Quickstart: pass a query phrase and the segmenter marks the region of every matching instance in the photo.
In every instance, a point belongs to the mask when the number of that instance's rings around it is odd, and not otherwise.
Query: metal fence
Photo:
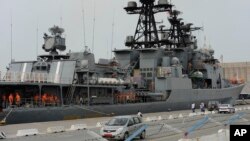
[[[59,83],[70,84],[72,83],[72,79],[66,77],[62,77],[59,75],[51,75],[47,73],[36,73],[18,72],[6,72],[5,76],[2,78],[0,73],[0,81],[5,82],[21,82],[38,83]]]

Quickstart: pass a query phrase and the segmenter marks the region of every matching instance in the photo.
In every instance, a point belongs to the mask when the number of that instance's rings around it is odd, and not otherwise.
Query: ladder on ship
[[[73,85],[72,83],[68,89],[67,95],[66,96],[66,104],[72,104],[73,99],[76,87],[76,84],[73,83]]]
[[[76,87],[76,82],[74,78],[75,78],[76,74],[76,70],[75,69],[72,82],[68,89],[67,93],[65,97],[65,104],[69,104],[68,105],[72,104],[73,99]]]

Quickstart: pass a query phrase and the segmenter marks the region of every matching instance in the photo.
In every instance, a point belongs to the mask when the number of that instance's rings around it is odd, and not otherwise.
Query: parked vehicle
[[[100,131],[101,136],[107,139],[114,140],[124,140],[126,139],[132,134],[139,129],[144,125],[145,125],[142,121],[140,117],[136,115],[137,116],[118,116],[113,118],[107,123],[105,125]],[[144,139],[146,135],[146,130],[145,130],[138,136],[142,139]]]
[[[218,102],[220,101],[209,101],[208,104],[208,111],[218,110],[218,107],[220,103]]]
[[[230,104],[222,104],[218,106],[220,107],[219,108],[218,112],[221,113],[235,113],[235,108]]]

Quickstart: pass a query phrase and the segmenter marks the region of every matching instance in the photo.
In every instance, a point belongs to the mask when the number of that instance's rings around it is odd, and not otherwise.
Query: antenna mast
[[[38,19],[37,17],[37,22],[36,35],[36,56],[38,56],[38,31],[39,33],[38,26]]]
[[[62,16],[62,2],[63,1],[59,0],[60,4],[60,25],[62,28],[62,19],[63,21]]]
[[[82,0],[82,11],[83,25],[83,36],[84,44],[84,48],[86,46],[86,42],[85,29],[85,17],[84,8],[83,4],[84,4]]]
[[[92,33],[93,31],[92,36],[92,53],[94,53],[94,45],[95,31],[95,0],[94,1],[94,12],[93,25],[93,29]]]
[[[114,21],[115,13],[115,9],[114,11],[112,25],[112,29],[111,42],[111,53],[110,56],[112,60],[112,58],[113,44],[114,32],[114,25],[115,27]]]
[[[11,28],[11,63],[13,58],[12,57],[12,49],[13,45],[12,42],[13,44],[12,39],[13,41],[12,36],[13,29],[12,16],[12,9],[11,12],[11,26],[10,24]]]

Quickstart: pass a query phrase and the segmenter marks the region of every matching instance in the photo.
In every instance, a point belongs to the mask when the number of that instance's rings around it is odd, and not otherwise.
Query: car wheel
[[[128,135],[127,131],[124,135],[123,140],[124,138],[124,141],[129,137],[129,133]]]
[[[143,131],[140,136],[140,139],[145,139],[146,137],[146,131]]]

